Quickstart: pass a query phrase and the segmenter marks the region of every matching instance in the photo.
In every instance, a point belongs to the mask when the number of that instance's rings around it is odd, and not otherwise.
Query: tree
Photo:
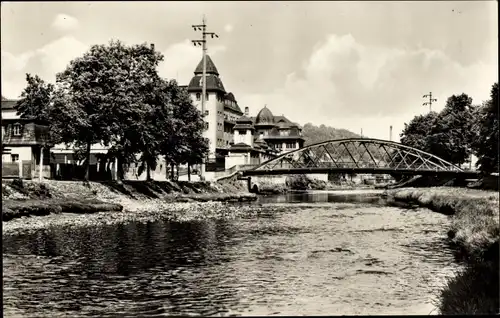
[[[499,132],[498,91],[498,82],[492,85],[490,99],[478,110],[475,123],[478,129],[475,140],[472,145],[478,160],[476,164],[484,175],[494,172],[499,172]]]
[[[161,153],[172,167],[176,165],[188,163],[189,165],[201,163],[208,152],[208,141],[203,137],[204,123],[202,115],[198,109],[193,105],[188,93],[185,89],[180,88],[175,80],[171,80],[167,84],[165,92],[168,96],[168,100],[170,101],[171,119],[163,130],[165,133],[161,147]]]
[[[427,114],[414,117],[409,124],[405,124],[405,128],[401,134],[401,143],[430,153],[451,163],[459,165],[464,163],[469,157],[471,153],[471,146],[473,138],[472,127],[474,108],[472,105],[472,98],[465,94],[449,96],[444,109],[439,113],[432,112]]]
[[[448,98],[445,108],[440,112],[435,126],[430,131],[430,135],[428,139],[429,152],[451,163],[460,165],[467,161],[472,152],[471,146],[473,134],[472,133],[473,113],[472,98],[465,94],[455,95]]]
[[[151,106],[146,100],[153,91],[157,77],[156,66],[164,57],[151,47],[145,44],[128,47],[118,41],[112,41],[107,45],[94,45],[82,56],[71,61],[66,70],[57,75],[57,83],[64,88],[65,97],[73,112],[79,118],[74,122],[68,123],[71,136],[66,135],[66,140],[74,140],[75,147],[84,148],[86,169],[85,180],[89,177],[90,150],[92,144],[101,143],[106,146],[111,146],[111,152],[117,155],[125,162],[132,160],[134,154],[139,151],[136,145],[144,145],[147,141],[143,134],[143,127],[145,114],[151,113]]]
[[[430,152],[430,147],[428,139],[429,133],[435,126],[438,119],[438,114],[435,112],[431,112],[424,115],[415,116],[407,125],[405,122],[404,128],[400,135],[400,142],[404,145],[418,149],[423,151]]]
[[[49,136],[48,143],[51,144],[56,142],[60,139],[56,125],[52,120],[52,100],[55,93],[55,89],[53,84],[47,83],[37,75],[26,74],[27,87],[23,91],[20,98],[17,102],[15,106],[18,115],[22,118],[33,119],[37,121],[45,123],[49,126]]]
[[[17,114],[22,118],[27,118],[47,121],[49,118],[49,111],[52,95],[54,92],[54,85],[46,83],[37,75],[26,74],[27,85],[21,95],[21,99],[16,102],[15,109],[17,110]]]

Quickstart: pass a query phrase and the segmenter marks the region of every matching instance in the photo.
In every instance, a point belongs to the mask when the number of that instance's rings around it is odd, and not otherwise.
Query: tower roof
[[[218,76],[214,75],[207,75],[206,78],[206,87],[207,91],[217,91],[221,92],[225,94],[226,93],[222,82]],[[187,88],[189,93],[190,92],[201,92],[202,90],[202,83],[201,81],[202,75],[195,75],[191,80]]]
[[[213,74],[218,76],[220,74],[219,73],[214,63],[208,54],[206,56],[206,74]],[[195,72],[194,70],[195,75],[202,75],[203,71],[203,58],[202,58],[195,70]]]
[[[274,117],[270,110],[269,110],[266,105],[264,108],[260,110],[256,117],[255,122],[256,125],[263,124],[274,124]]]

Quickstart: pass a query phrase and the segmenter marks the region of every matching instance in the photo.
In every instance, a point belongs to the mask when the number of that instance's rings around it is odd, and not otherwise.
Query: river
[[[437,314],[432,304],[441,285],[458,267],[445,240],[449,220],[446,216],[421,208],[411,209],[389,206],[375,194],[350,194],[346,193],[295,194],[261,197],[255,204],[264,207],[263,212],[245,218],[175,222],[159,219],[149,222],[126,222],[88,227],[59,227],[39,230],[25,234],[3,235],[3,305],[5,317],[83,317],[87,316],[160,317],[171,315],[340,315],[373,314]],[[275,206],[283,207],[276,212]]]

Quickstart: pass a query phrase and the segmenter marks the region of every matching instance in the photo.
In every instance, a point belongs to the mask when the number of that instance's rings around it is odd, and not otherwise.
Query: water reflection
[[[337,191],[333,192],[323,191],[318,191],[316,192],[291,192],[281,195],[259,196],[257,203],[350,203],[360,203],[381,204],[385,204],[385,200],[376,192],[363,192]]]
[[[429,296],[440,283],[435,277],[445,277],[448,268],[454,268],[451,254],[446,249],[443,236],[446,217],[426,210],[412,211],[380,205],[380,198],[373,196],[341,196],[325,193],[313,194],[296,193],[284,196],[261,198],[259,204],[290,202],[289,208],[274,214],[264,212],[256,216],[233,220],[210,220],[179,223],[159,220],[145,223],[132,222],[115,225],[100,225],[93,227],[60,227],[28,234],[3,237],[4,269],[4,316],[43,317],[68,316],[151,317],[173,315],[222,315],[239,314],[260,315],[283,314],[428,314]],[[309,203],[303,206],[292,202]]]

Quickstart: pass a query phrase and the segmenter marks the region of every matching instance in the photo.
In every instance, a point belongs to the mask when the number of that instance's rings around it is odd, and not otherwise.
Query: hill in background
[[[340,129],[329,127],[324,125],[316,126],[310,123],[308,123],[303,126],[302,132],[305,139],[305,146],[325,141],[336,139],[354,138],[358,138],[362,136],[345,129]]]

